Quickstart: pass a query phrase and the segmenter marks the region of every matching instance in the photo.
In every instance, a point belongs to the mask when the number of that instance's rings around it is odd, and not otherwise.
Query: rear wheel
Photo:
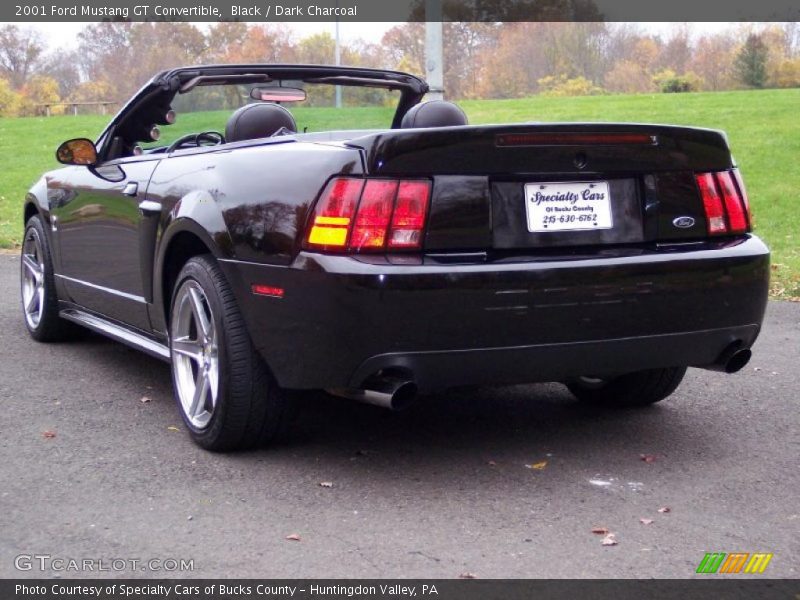
[[[581,401],[597,405],[613,407],[634,407],[650,405],[666,398],[674,392],[681,382],[686,372],[687,367],[671,367],[673,368],[654,369],[635,372],[608,379],[582,377],[571,380],[566,384],[570,391]]]
[[[52,258],[48,240],[41,219],[38,215],[34,215],[27,222],[22,245],[20,266],[21,284],[21,301],[26,328],[34,339],[41,342],[59,341],[67,337],[74,330],[71,325],[58,316],[58,299],[55,287]]]
[[[253,346],[232,292],[215,261],[209,256],[199,256],[189,260],[180,273],[174,288],[170,324],[170,339],[174,393],[183,419],[195,442],[208,450],[223,451],[256,447],[273,439],[283,431],[286,420],[287,395],[280,389]]]

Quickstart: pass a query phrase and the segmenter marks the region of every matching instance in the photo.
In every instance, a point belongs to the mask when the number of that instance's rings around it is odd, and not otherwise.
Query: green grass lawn
[[[800,152],[800,123],[797,118],[800,107],[800,89],[735,92],[558,98],[533,97],[524,99],[468,101],[461,103],[472,123],[501,123],[531,121],[614,121],[649,122],[701,126],[725,130],[747,186],[753,208],[756,232],[768,242],[773,252],[773,296],[800,298],[800,249],[798,243],[800,212],[800,168],[796,165]],[[3,169],[0,179],[0,247],[13,247],[19,244],[22,231],[21,207],[25,192],[43,171],[55,167],[54,150],[61,141],[73,137],[96,137],[109,118],[99,116],[0,119],[0,163]],[[293,110],[300,126],[310,130],[386,127],[393,111],[379,108],[355,109],[306,108]],[[182,116],[177,124],[165,130],[172,139],[182,133],[210,128],[223,130],[227,113],[199,113]]]

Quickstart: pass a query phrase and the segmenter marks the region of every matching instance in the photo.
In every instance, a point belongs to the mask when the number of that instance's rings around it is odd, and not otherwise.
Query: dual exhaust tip
[[[339,388],[327,390],[330,394],[395,411],[401,411],[411,406],[416,401],[418,388],[415,382],[406,378],[386,376],[376,376],[367,380],[362,388]],[[714,363],[703,368],[732,374],[739,371],[747,365],[753,355],[749,348],[741,348],[741,342],[737,341],[728,346]]]

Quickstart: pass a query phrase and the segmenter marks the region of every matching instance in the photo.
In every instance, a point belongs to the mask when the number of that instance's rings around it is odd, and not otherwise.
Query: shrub
[[[46,114],[46,109],[40,105],[47,104],[60,103],[59,86],[57,81],[51,77],[40,75],[36,75],[29,80],[23,89],[24,98],[20,110],[20,116],[41,116]],[[53,107],[50,114],[55,114],[59,112],[63,112],[63,107]]]
[[[621,60],[615,64],[614,68],[605,76],[605,88],[614,93],[634,94],[643,93],[647,93],[653,91],[653,85],[652,78],[644,68],[636,62],[629,60]]]
[[[18,115],[22,101],[20,94],[13,90],[10,84],[7,80],[0,78],[0,117],[13,117]]]
[[[774,83],[777,87],[785,88],[800,87],[800,58],[782,60],[778,65],[773,75]]]
[[[701,85],[701,81],[698,76],[690,72],[682,75],[678,75],[670,69],[666,69],[653,76],[653,82],[662,93],[680,93],[697,91]]]
[[[594,85],[591,81],[581,76],[568,79],[563,75],[557,76],[550,76],[542,78],[537,81],[541,94],[545,96],[555,97],[599,95],[605,93],[602,88]]]

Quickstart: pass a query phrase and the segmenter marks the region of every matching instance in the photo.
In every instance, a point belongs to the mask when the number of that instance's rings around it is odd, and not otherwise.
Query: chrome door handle
[[[144,214],[151,214],[160,213],[162,209],[162,205],[158,202],[153,201],[149,200],[146,200],[139,203],[138,207],[140,211]]]
[[[138,190],[138,183],[134,182],[128,182],[124,189],[122,193],[127,196],[136,197]]]

